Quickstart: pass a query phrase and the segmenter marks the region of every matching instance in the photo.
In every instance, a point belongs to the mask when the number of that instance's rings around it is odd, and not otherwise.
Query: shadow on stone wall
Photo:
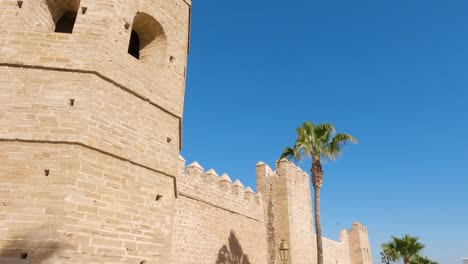
[[[0,263],[5,264],[11,263],[20,264],[33,262],[34,263],[41,263],[41,262],[51,258],[54,254],[58,252],[63,244],[61,245],[58,241],[50,240],[49,233],[43,229],[38,229],[40,230],[31,231],[21,235],[6,239],[4,238],[0,238]]]
[[[248,257],[243,251],[238,239],[237,238],[234,232],[234,231],[231,230],[228,240],[228,242],[229,248],[227,245],[223,245],[218,252],[218,256],[216,262],[216,264],[251,264]]]

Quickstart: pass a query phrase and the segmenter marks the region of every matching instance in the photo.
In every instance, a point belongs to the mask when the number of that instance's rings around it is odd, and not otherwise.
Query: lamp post
[[[280,252],[280,257],[283,264],[286,264],[288,259],[288,254],[290,249],[288,245],[285,241],[284,238],[280,244],[279,250]]]

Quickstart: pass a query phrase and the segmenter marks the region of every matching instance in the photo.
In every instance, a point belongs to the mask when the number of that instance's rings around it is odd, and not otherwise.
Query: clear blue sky
[[[325,164],[325,183],[322,193],[322,219],[325,236],[338,239],[338,229],[349,228],[352,221],[357,220],[368,226],[375,264],[380,263],[379,246],[393,235],[411,234],[420,236],[427,247],[424,253],[443,264],[458,264],[461,257],[468,257],[468,106],[468,0],[437,1],[425,0],[298,0],[294,1],[264,0],[247,0],[225,1],[204,0],[193,2],[192,34],[184,118],[182,155],[190,162],[197,160],[206,170],[212,167],[220,174],[226,171],[233,179],[238,178],[246,185],[255,186],[255,165],[260,159],[273,166],[282,149],[295,141],[295,128],[304,121],[333,123],[338,131],[350,133],[358,138],[359,144],[346,147],[340,161]],[[301,167],[307,171],[310,165],[303,163]]]

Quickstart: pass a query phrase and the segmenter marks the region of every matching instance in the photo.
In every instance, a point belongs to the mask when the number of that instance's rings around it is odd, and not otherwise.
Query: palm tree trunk
[[[317,255],[317,264],[323,264],[323,254],[322,237],[322,233],[320,219],[320,189],[323,183],[323,172],[321,164],[319,158],[314,157],[312,161],[312,166],[311,170],[312,176],[312,181],[314,189],[314,209],[315,225],[316,233]]]
[[[404,264],[410,264],[410,262],[409,258],[404,258]]]
[[[322,233],[320,219],[320,187],[315,187],[314,185],[314,206],[316,234],[317,250],[317,264],[323,264],[323,256],[322,237]]]

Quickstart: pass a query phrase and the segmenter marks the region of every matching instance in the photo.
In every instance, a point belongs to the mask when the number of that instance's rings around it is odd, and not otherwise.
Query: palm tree
[[[311,168],[312,182],[314,189],[314,206],[317,247],[317,264],[323,264],[322,231],[321,232],[320,213],[320,189],[323,184],[323,179],[322,160],[333,160],[341,155],[341,146],[347,142],[357,143],[356,139],[352,135],[339,133],[335,135],[335,130],[332,124],[327,123],[314,125],[314,124],[308,121],[296,129],[297,134],[297,138],[294,146],[285,148],[279,159],[288,158],[298,161],[308,158],[311,158]]]
[[[400,258],[400,257],[399,253],[395,250],[386,246],[382,245],[383,252],[381,252],[382,258],[382,263],[388,264],[391,262],[395,262],[399,260]]]
[[[416,255],[416,256],[410,259],[410,264],[438,264],[438,263],[432,260],[427,257],[424,257],[420,255]]]
[[[425,245],[419,242],[419,237],[413,237],[407,234],[402,237],[403,238],[398,238],[393,236],[390,242],[386,243],[381,246],[385,254],[390,257],[391,261],[397,261],[402,258],[405,264],[411,264],[411,260],[417,257],[421,251],[425,246]]]

